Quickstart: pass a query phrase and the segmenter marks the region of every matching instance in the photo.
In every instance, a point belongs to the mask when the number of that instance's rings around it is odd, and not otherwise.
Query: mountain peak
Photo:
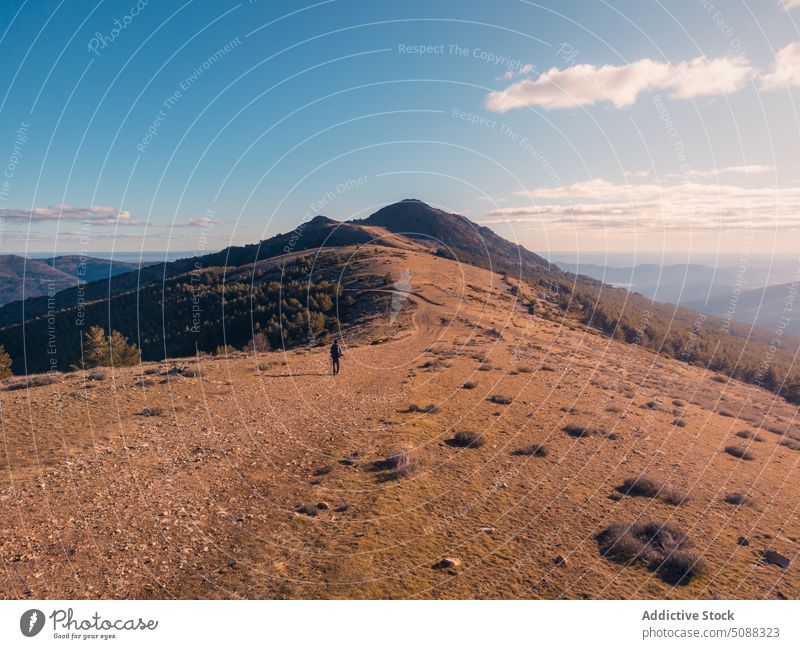
[[[309,225],[320,226],[324,226],[338,224],[339,222],[329,218],[323,215],[318,215],[309,221]]]

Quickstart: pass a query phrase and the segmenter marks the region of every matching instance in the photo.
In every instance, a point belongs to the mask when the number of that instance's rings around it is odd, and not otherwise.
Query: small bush
[[[739,492],[735,492],[726,495],[724,499],[725,503],[740,506],[756,507],[756,502],[746,494]]]
[[[194,378],[203,377],[204,373],[201,368],[197,367],[194,368],[190,367],[186,367],[181,370],[180,373],[183,376],[189,378]]]
[[[161,407],[157,407],[147,407],[142,410],[141,415],[147,417],[159,416],[163,414],[163,410]]]
[[[489,400],[493,403],[500,405],[508,405],[513,402],[513,398],[505,395],[496,394],[491,396]]]
[[[142,371],[146,375],[154,375],[159,373],[160,371],[160,367],[158,366],[149,366],[151,367],[147,367]]]
[[[740,438],[747,439],[759,442],[763,442],[764,438],[757,434],[751,432],[747,430],[742,430],[738,432],[737,431],[736,436]]]
[[[649,569],[657,573],[664,581],[676,585],[684,585],[706,570],[704,564],[688,552],[692,545],[686,535],[677,529],[659,522],[636,523],[624,523],[616,522],[598,535],[597,540],[602,556],[612,560],[629,564],[642,561],[647,563]]]
[[[687,405],[686,402],[680,399],[676,399],[672,401],[672,405],[679,407],[684,407]]]
[[[105,380],[107,376],[105,372],[95,370],[89,373],[86,378],[92,381],[100,381]]]
[[[534,444],[526,446],[516,449],[513,453],[514,455],[523,456],[527,456],[544,457],[548,455],[548,451],[544,445],[538,444]]]
[[[388,472],[379,478],[380,481],[387,481],[399,479],[411,475],[417,468],[417,464],[409,449],[399,449],[392,452],[383,460],[376,462],[374,466],[375,470]]]
[[[626,495],[638,496],[654,498],[658,495],[662,488],[661,484],[645,476],[640,476],[636,478],[629,478],[625,480],[622,486],[622,492]]]
[[[329,474],[333,471],[333,465],[327,465],[318,468],[313,472],[314,476],[321,476]]]
[[[743,460],[753,460],[754,456],[746,449],[740,446],[728,446],[723,450],[730,455]]]
[[[788,438],[780,440],[779,445],[780,445],[795,451],[800,451],[800,442],[794,439]]]
[[[40,387],[55,384],[60,382],[62,378],[60,374],[52,373],[36,375],[34,375],[9,384],[6,389],[10,391],[18,390],[35,387]]]
[[[454,445],[467,448],[480,448],[486,443],[486,439],[482,434],[471,431],[458,431],[452,441]]]
[[[462,386],[463,389],[473,389],[477,387],[479,382],[475,381],[466,381]]]
[[[664,501],[671,505],[680,506],[687,502],[689,499],[689,495],[677,490],[669,488],[662,488],[661,495]]]
[[[686,427],[686,423],[684,419],[676,419],[673,421],[673,425],[677,427]]]
[[[531,368],[527,366],[520,366],[516,368],[519,373],[531,373],[533,372],[532,368]]]
[[[415,404],[410,404],[405,412],[412,413],[422,413],[435,414],[440,412],[440,408],[434,404],[430,404],[426,406],[419,406]]]
[[[562,430],[573,437],[579,438],[586,437],[593,435],[604,435],[603,431],[587,425],[567,424]]]
[[[664,581],[674,585],[682,585],[687,583],[704,572],[706,568],[704,562],[700,559],[696,558],[691,554],[683,550],[677,550],[668,555],[663,562],[654,568]]]

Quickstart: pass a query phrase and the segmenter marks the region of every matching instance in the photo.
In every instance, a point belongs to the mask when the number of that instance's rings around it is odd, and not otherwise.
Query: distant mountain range
[[[788,267],[750,265],[743,268],[734,265],[670,264],[643,263],[632,266],[614,266],[592,263],[572,263],[557,261],[557,265],[564,270],[585,275],[604,282],[636,292],[656,301],[673,303],[695,309],[697,305],[713,298],[729,296],[735,288],[776,285],[791,278],[792,269]]]
[[[795,335],[800,335],[800,281],[744,291],[737,294],[731,292],[705,300],[688,301],[685,307],[720,317],[730,317],[740,322],[751,323],[763,328],[774,331],[779,328]]]
[[[138,264],[74,255],[58,256],[41,259],[30,259],[16,255],[1,255],[0,260],[0,305],[27,298],[43,296],[76,286],[82,281],[91,282],[138,269]]]
[[[610,336],[784,393],[788,385],[800,395],[791,358],[800,341],[788,335],[774,355],[769,349],[775,333],[658,302],[592,278],[559,269],[536,254],[463,217],[442,211],[413,198],[386,206],[365,219],[341,223],[323,216],[299,224],[294,230],[248,246],[233,246],[217,253],[159,264],[92,282],[78,289],[69,287],[50,299],[38,297],[0,307],[0,342],[12,357],[15,371],[44,371],[54,361],[63,370],[80,361],[81,335],[92,324],[118,330],[141,347],[144,358],[152,360],[210,351],[222,345],[244,346],[255,333],[264,333],[274,347],[301,344],[333,331],[379,305],[379,295],[385,296],[385,281],[363,256],[367,245],[412,250],[505,274],[524,283],[518,299],[532,311],[543,302],[555,307],[564,321],[592,327]],[[355,266],[361,268],[358,284],[339,283],[341,277],[350,277]],[[765,369],[763,358],[772,359]]]

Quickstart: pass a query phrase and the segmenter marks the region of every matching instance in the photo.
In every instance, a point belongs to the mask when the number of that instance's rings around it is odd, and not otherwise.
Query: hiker
[[[335,339],[330,350],[332,364],[333,374],[335,375],[339,373],[340,365],[340,359],[343,355],[341,348],[338,343]]]

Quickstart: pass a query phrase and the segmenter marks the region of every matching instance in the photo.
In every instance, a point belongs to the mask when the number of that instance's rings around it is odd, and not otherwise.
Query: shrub
[[[526,446],[516,449],[513,453],[514,455],[523,456],[527,456],[544,457],[548,455],[548,452],[545,446],[540,444],[534,444]]]
[[[440,412],[440,408],[434,404],[430,404],[426,406],[422,407],[415,404],[410,404],[405,412],[412,413],[422,413],[435,414]]]
[[[96,370],[89,373],[86,378],[92,381],[101,381],[106,379],[106,373],[102,371]]]
[[[680,418],[673,421],[673,425],[677,427],[686,427],[686,421]]]
[[[471,431],[458,431],[452,441],[453,444],[460,447],[479,448],[483,446],[486,442],[485,438],[482,434]]]
[[[61,375],[56,373],[48,373],[46,374],[36,375],[28,377],[14,383],[9,384],[6,389],[10,391],[18,390],[55,384],[61,381]]]
[[[159,407],[148,407],[142,410],[141,415],[147,417],[159,416],[163,414],[163,409]]]
[[[795,451],[800,451],[800,442],[794,439],[788,438],[780,440],[779,445],[780,445]]]
[[[255,354],[268,352],[271,351],[271,346],[267,337],[263,332],[256,332],[247,345],[247,350],[251,351]]]
[[[705,572],[705,563],[700,559],[696,558],[688,552],[683,550],[677,550],[668,555],[661,564],[655,567],[655,571],[661,576],[664,581],[674,585],[680,585],[688,583],[694,578]]]
[[[568,424],[562,430],[573,437],[579,438],[586,437],[593,435],[603,435],[604,433],[600,429],[596,429],[588,425]]]
[[[378,471],[389,471],[378,480],[383,481],[394,480],[409,476],[417,469],[417,463],[408,449],[399,449],[388,454],[386,458],[375,463],[372,467]]]
[[[654,498],[658,495],[662,488],[661,484],[645,476],[640,476],[636,478],[629,478],[624,481],[621,490],[626,495],[640,496],[645,497]]]
[[[724,450],[728,454],[740,459],[747,460],[753,460],[754,456],[745,448],[740,446],[727,446]]]
[[[493,403],[500,405],[510,405],[513,401],[512,397],[496,394],[491,396],[489,400]]]
[[[739,492],[735,492],[726,495],[724,499],[725,503],[740,506],[756,507],[756,502],[746,494]]]
[[[314,476],[322,476],[330,473],[334,470],[332,465],[327,465],[318,468],[313,472]]]
[[[234,347],[230,345],[218,345],[214,350],[213,355],[219,357],[227,357],[236,354],[238,350]]]
[[[763,442],[764,438],[757,434],[751,432],[747,430],[742,430],[738,432],[737,431],[736,436],[740,438],[748,439],[759,442]]]
[[[657,573],[664,581],[676,585],[685,585],[705,570],[704,564],[688,552],[692,545],[686,535],[679,530],[666,524],[657,522],[635,523],[625,523],[615,522],[597,536],[602,557],[629,564],[640,561],[646,562],[649,569]]]
[[[463,389],[473,389],[477,387],[479,382],[475,381],[466,381],[462,386]]]

